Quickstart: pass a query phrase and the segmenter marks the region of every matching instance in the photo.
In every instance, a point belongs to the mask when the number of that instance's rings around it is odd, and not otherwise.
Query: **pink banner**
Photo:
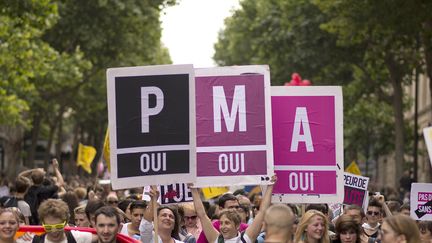
[[[336,171],[301,171],[275,170],[276,175],[277,173],[278,181],[273,189],[273,193],[278,194],[332,194],[336,193]]]
[[[336,165],[336,157],[335,148],[336,144],[335,137],[335,109],[334,96],[272,96],[272,105],[274,160],[274,165],[302,165],[312,165],[316,166],[321,165]],[[308,127],[310,130],[311,140],[313,147],[313,153],[311,149],[307,150],[305,141],[299,141],[296,150],[292,152],[293,131],[295,127],[296,114],[300,116],[300,111],[307,111]],[[305,135],[305,122],[299,124],[300,129],[298,135]]]

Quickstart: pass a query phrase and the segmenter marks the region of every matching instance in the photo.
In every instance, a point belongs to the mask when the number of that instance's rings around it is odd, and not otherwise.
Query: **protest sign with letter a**
[[[114,189],[126,188],[158,184],[171,184],[181,182],[194,182],[196,175],[195,132],[195,106],[194,71],[192,65],[164,65],[160,66],[113,68],[107,69],[107,79],[110,149],[110,157],[112,185]]]

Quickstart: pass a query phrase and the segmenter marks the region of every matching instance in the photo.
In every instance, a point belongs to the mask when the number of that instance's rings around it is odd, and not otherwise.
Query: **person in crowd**
[[[380,239],[382,243],[417,243],[422,242],[420,239],[420,233],[415,221],[406,215],[398,214],[398,215],[387,217],[384,220],[381,228],[381,232]]]
[[[349,215],[349,216],[353,217],[355,221],[359,224],[363,224],[365,221],[366,216],[363,210],[360,206],[353,204],[354,205],[349,205],[345,206],[343,210],[343,214]]]
[[[230,193],[226,193],[221,196],[220,196],[218,200],[217,205],[218,212],[225,209],[235,210],[239,210],[240,206],[237,197]],[[208,243],[207,239],[203,232],[201,232],[199,237],[197,241],[197,243]],[[217,231],[220,227],[220,220],[218,219],[213,221],[213,225]],[[244,223],[240,223],[240,226],[239,231],[241,232],[245,231],[248,226],[248,224]],[[218,213],[218,217],[220,217],[220,213]]]
[[[365,234],[370,238],[377,238],[378,236],[381,224],[379,223],[382,219],[383,215],[383,210],[384,212],[387,217],[392,215],[391,211],[390,211],[385,203],[384,196],[382,195],[377,195],[372,198],[369,203],[367,208],[366,215],[366,221],[362,226]]]
[[[30,224],[31,212],[30,206],[29,205],[24,199],[24,197],[27,191],[31,184],[31,181],[26,177],[19,176],[15,181],[15,190],[14,197],[16,201],[16,206],[20,211],[20,213],[24,216],[25,222],[26,225]]]
[[[88,200],[87,206],[86,204],[85,211],[86,215],[90,222],[90,227],[94,228],[94,214],[96,211],[98,209],[104,206],[106,206],[104,202],[104,201],[98,199],[94,199],[89,201]]]
[[[139,227],[145,211],[147,207],[147,205],[146,201],[141,200],[137,200],[132,202],[130,206],[131,216],[131,222],[123,224],[120,233],[127,235],[138,240],[140,239],[140,234]]]
[[[83,205],[76,207],[74,210],[74,225],[78,227],[90,227],[90,222],[85,212],[85,205]]]
[[[354,205],[349,205],[345,206],[344,210],[343,215],[348,215],[352,217],[359,225],[362,225],[366,220],[366,215],[361,207],[353,204]],[[362,226],[360,233],[360,235],[361,243],[367,243],[369,242],[369,238],[364,231]]]
[[[238,210],[242,219],[242,223],[245,223],[249,225],[252,223],[253,219],[251,216],[253,214],[252,211],[252,205],[249,198],[242,194],[241,194],[236,195],[236,196],[238,200],[240,208]]]
[[[29,204],[31,211],[30,224],[36,225],[40,224],[39,216],[37,210],[42,202],[47,199],[52,198],[58,198],[57,192],[63,189],[64,182],[62,174],[60,173],[58,161],[54,158],[51,162],[51,165],[57,179],[55,185],[43,185],[46,173],[43,168],[38,168],[24,171],[19,174],[19,176],[30,177],[33,184],[27,191],[26,195],[24,196],[24,200]]]
[[[5,243],[14,243],[16,242],[14,238],[14,237],[16,233],[19,228],[19,220],[17,215],[13,212],[12,208],[0,208],[0,242]]]
[[[48,242],[55,243],[70,243],[75,241],[77,243],[91,243],[93,239],[92,233],[86,232],[82,232],[73,230],[71,231],[65,231],[64,228],[67,224],[69,215],[69,209],[66,203],[59,199],[46,199],[40,206],[38,210],[39,216],[46,233],[40,236],[35,235],[33,239],[32,243]]]
[[[5,197],[10,196],[10,192],[9,181],[5,173],[4,172],[0,172],[0,197]]]
[[[291,243],[293,239],[293,235],[294,231],[293,225],[296,217],[293,212],[291,208],[284,204],[276,204],[278,205],[273,205],[268,208],[265,213],[264,220],[265,233],[264,242],[267,243]]]
[[[306,211],[313,209],[322,212],[327,218],[329,234],[330,238],[333,238],[335,235],[334,230],[335,232],[334,226],[331,221],[332,217],[332,212],[330,212],[330,210],[327,204],[308,204],[305,210]]]
[[[158,230],[158,243],[165,243],[167,242],[172,243],[181,243],[179,234],[180,224],[180,220],[178,215],[177,210],[172,207],[168,206],[161,206],[157,208],[157,214],[156,219],[153,219],[153,208],[158,205],[154,205],[154,198],[158,198],[159,192],[154,188],[152,188],[149,193],[151,200],[147,209],[144,215],[139,228],[142,242],[153,242],[153,235],[154,237],[153,229],[153,225],[152,221],[154,220],[154,224],[157,224]]]
[[[75,225],[75,221],[74,210],[79,204],[78,198],[77,197],[73,191],[68,191],[61,196],[61,199],[68,205],[69,211],[69,215],[70,215],[68,224],[73,225]]]
[[[115,243],[116,241],[117,232],[119,232],[121,226],[120,217],[118,213],[117,209],[111,206],[104,206],[95,211],[95,227],[98,239],[97,243]]]
[[[295,235],[294,242],[299,243],[330,243],[330,238],[328,232],[328,226],[327,217],[321,212],[313,209],[306,212],[301,219],[296,231]]]
[[[133,199],[126,199],[119,201],[118,205],[117,205],[119,209],[121,209],[125,214],[126,215],[125,222],[130,222],[131,217],[130,210],[130,204],[134,201],[136,201]]]
[[[86,189],[83,187],[78,187],[74,189],[73,190],[78,199],[79,203],[79,205],[86,205],[87,203],[86,197],[87,193]]]
[[[195,236],[188,232],[187,231],[185,226],[186,222],[185,221],[189,219],[189,217],[186,219],[183,205],[179,204],[181,205],[175,205],[177,206],[176,208],[178,212],[180,219],[180,228],[179,232],[180,240],[184,242],[191,243],[196,243],[196,239]],[[197,217],[196,215],[196,217],[195,220]]]
[[[418,224],[419,230],[420,232],[420,236],[421,242],[428,243],[432,243],[432,221],[420,221]]]
[[[390,200],[385,202],[387,206],[393,215],[398,213],[401,206],[400,202],[395,200]]]
[[[336,243],[361,243],[361,239],[360,238],[362,229],[360,224],[351,216],[344,214],[339,217],[336,222],[335,228],[336,232],[336,239],[331,242]]]
[[[409,203],[406,203],[402,204],[402,206],[400,206],[399,211],[398,209],[399,213],[409,216],[410,216],[410,205]]]
[[[272,176],[272,184],[268,186],[260,206],[260,210],[249,227],[243,233],[239,233],[241,220],[239,215],[236,210],[231,210],[228,208],[221,211],[219,216],[220,224],[220,229],[216,229],[209,218],[206,213],[197,188],[191,188],[192,195],[195,208],[202,225],[205,236],[210,243],[221,242],[240,242],[240,241],[249,243],[254,242],[261,230],[265,212],[270,205],[271,197],[273,186],[276,180],[276,176]],[[233,203],[229,206],[234,206],[237,204]]]
[[[198,218],[193,202],[189,202],[185,203],[182,203],[180,206],[183,212],[183,220],[182,231],[186,231],[185,232],[190,234],[196,239],[197,239],[202,231],[201,223],[199,219]]]
[[[106,201],[107,205],[114,206],[112,207],[117,207],[117,206],[119,202],[119,200],[116,193],[111,193],[106,197]]]

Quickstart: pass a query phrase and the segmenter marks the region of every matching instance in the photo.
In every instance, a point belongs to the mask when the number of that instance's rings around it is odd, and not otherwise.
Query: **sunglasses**
[[[241,207],[239,206],[229,206],[228,209],[238,209]]]
[[[370,215],[378,216],[380,213],[380,212],[371,211],[367,211],[367,214]]]
[[[42,223],[42,225],[46,232],[50,232],[59,231],[63,230],[66,224],[66,221],[62,222],[64,223],[56,224],[46,224]]]
[[[107,201],[108,204],[117,204],[119,202],[117,201]]]
[[[198,217],[196,215],[194,216],[184,216],[184,219],[187,220],[194,220]]]

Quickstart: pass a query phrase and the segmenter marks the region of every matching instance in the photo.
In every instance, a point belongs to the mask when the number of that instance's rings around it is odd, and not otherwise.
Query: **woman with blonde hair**
[[[16,242],[14,238],[15,234],[19,228],[19,219],[17,215],[12,209],[13,208],[0,208],[0,242],[5,243],[14,243]]]
[[[299,243],[330,243],[330,238],[328,232],[328,224],[327,219],[325,215],[319,211],[315,210],[308,210],[303,216],[299,224],[298,225],[297,230],[295,234],[294,242]]]
[[[406,215],[399,214],[397,215],[385,218],[381,228],[382,232],[380,236],[382,243],[415,243],[422,242],[420,239],[420,233],[415,221]]]

